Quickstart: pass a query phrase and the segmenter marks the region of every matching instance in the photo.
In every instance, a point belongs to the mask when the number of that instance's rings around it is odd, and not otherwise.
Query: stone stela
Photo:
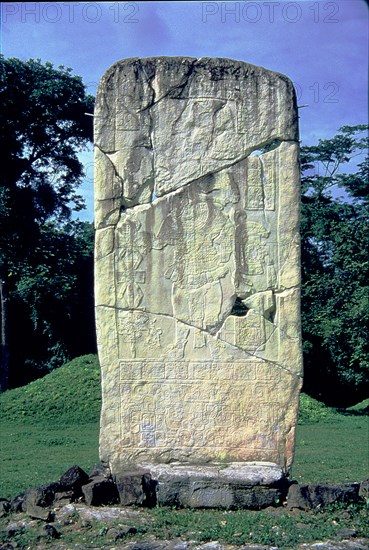
[[[103,399],[100,438],[100,458],[116,473],[126,465],[168,464],[173,463],[196,465],[255,462],[272,462],[288,474],[292,462],[302,370],[299,300],[300,272],[299,245],[299,154],[297,106],[292,82],[285,76],[244,62],[215,58],[159,57],[126,59],[113,65],[103,76],[98,90],[95,113],[95,203],[96,243],[95,266],[96,316]]]

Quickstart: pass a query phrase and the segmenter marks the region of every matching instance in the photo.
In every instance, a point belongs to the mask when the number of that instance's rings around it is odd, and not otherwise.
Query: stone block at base
[[[153,492],[151,478],[149,473],[142,471],[134,471],[128,472],[128,471],[121,474],[117,474],[115,477],[115,483],[117,487],[119,495],[120,503],[123,506],[127,506],[136,504],[149,506],[155,504],[155,499],[152,494]]]
[[[145,464],[145,470],[150,472],[152,481],[156,486],[156,497],[158,505],[173,506],[180,506],[196,508],[209,508],[236,509],[240,508],[259,509],[280,504],[285,500],[288,488],[288,482],[281,468],[274,464],[263,462],[253,462],[251,463],[231,463],[226,466],[220,465],[181,465],[177,464],[159,465],[151,465]]]
[[[115,484],[111,479],[107,479],[103,476],[98,476],[94,478],[90,482],[82,487],[82,491],[86,504],[92,506],[99,506],[115,504],[119,502],[119,496],[117,488]]]
[[[309,510],[315,508],[321,508],[337,502],[346,503],[357,502],[359,497],[360,483],[351,483],[343,485],[303,484],[302,486],[296,483],[291,485],[288,492],[287,504],[288,510],[296,509]]]

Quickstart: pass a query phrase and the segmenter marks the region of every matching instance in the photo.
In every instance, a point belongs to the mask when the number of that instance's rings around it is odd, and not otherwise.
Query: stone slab
[[[299,302],[300,277],[299,260],[299,153],[296,97],[291,81],[283,75],[243,62],[226,59],[158,58],[120,60],[103,75],[97,94],[95,113],[95,286],[98,347],[102,373],[102,407],[99,457],[116,474],[145,461],[153,463],[187,462],[195,464],[214,462],[269,461],[288,471],[292,463],[299,391],[302,383],[302,361]]]
[[[203,466],[189,465],[145,465],[156,485],[157,505],[180,506],[196,508],[212,508],[235,509],[241,508],[258,509],[281,504],[286,497],[288,484],[282,469],[273,463],[232,463],[225,467],[220,465]]]

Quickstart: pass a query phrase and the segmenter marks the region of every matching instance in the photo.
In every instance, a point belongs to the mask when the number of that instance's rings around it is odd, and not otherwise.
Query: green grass
[[[8,391],[0,396],[0,449],[1,453],[0,474],[0,497],[10,497],[32,486],[56,480],[72,465],[77,464],[88,471],[99,459],[98,452],[99,418],[101,404],[100,387],[100,370],[97,357],[93,355],[87,355],[74,360],[46,376],[23,387]]]
[[[137,533],[116,541],[112,529],[121,527],[120,522],[109,523],[93,521],[85,524],[75,516],[72,524],[59,527],[62,535],[60,541],[62,546],[58,546],[58,541],[47,541],[55,548],[119,548],[122,543],[135,541],[138,548],[141,540],[154,547],[154,541],[160,540],[180,542],[186,540],[195,541],[200,545],[214,540],[222,544],[243,545],[249,543],[270,545],[282,549],[293,550],[301,543],[341,539],[339,531],[343,529],[355,529],[358,538],[369,537],[368,512],[364,503],[358,505],[331,506],[319,511],[289,513],[284,509],[276,509],[261,511],[242,510],[238,511],[198,510],[161,508],[136,510],[135,516],[124,521],[125,526],[135,527]],[[0,543],[16,543],[18,548],[47,548],[46,544],[41,546],[38,536],[40,532],[41,522],[14,535],[6,535],[6,518],[0,518]]]
[[[25,386],[8,391],[0,396],[0,405],[1,421],[20,422],[33,425],[37,423],[56,426],[87,424],[98,422],[101,405],[100,378],[100,369],[97,356],[93,355],[86,355],[75,359],[42,378],[32,382]]]
[[[65,426],[59,425],[58,427],[41,425],[21,425],[15,422],[0,425],[1,432],[0,437],[1,460],[0,473],[0,496],[7,498],[14,496],[30,487],[57,480],[70,466],[76,464],[88,471],[99,461],[98,450],[99,424],[95,423]]]
[[[302,393],[300,399],[299,421],[296,432],[295,460],[292,469],[292,477],[300,482],[309,483],[342,483],[356,481],[362,481],[368,478],[369,470],[369,424],[367,404],[368,400],[346,410],[339,411],[333,408],[328,407],[307,395]]]
[[[191,538],[203,542],[214,540],[220,541],[230,544],[240,545],[248,543],[271,545],[280,548],[294,548],[298,543],[307,542],[335,537],[339,528],[343,528],[342,517],[342,508],[338,506],[333,506],[324,513],[290,514],[282,509],[259,511],[255,512],[242,510],[229,512],[200,510],[194,511],[183,510],[157,509],[152,513],[154,521],[150,531],[155,533],[156,537],[164,540],[179,537],[187,540]],[[365,509],[357,507],[349,522],[345,525],[357,528],[361,536],[369,536],[369,527],[366,521],[367,517]],[[303,522],[303,528],[299,527],[300,522]]]
[[[347,407],[347,411],[351,411],[356,412],[369,414],[369,398],[355,405],[348,408]]]
[[[99,414],[101,405],[100,388],[100,371],[97,356],[89,355],[74,360],[46,376],[23,387],[0,394],[0,446],[1,454],[0,477],[0,497],[10,497],[31,486],[56,480],[70,465],[77,464],[88,470],[98,459]],[[300,482],[319,482],[342,483],[348,481],[361,481],[368,477],[369,468],[368,455],[369,427],[366,402],[341,413],[305,395],[301,394],[299,424],[297,428],[295,461],[291,475]]]
[[[295,458],[292,469],[292,478],[305,483],[341,483],[357,481],[363,481],[369,477],[369,424],[367,416],[349,416],[339,415],[337,420],[329,422],[299,425],[296,434],[296,441]]]
[[[74,463],[88,471],[98,460],[99,413],[101,404],[100,391],[100,370],[96,356],[85,356],[76,359],[43,378],[24,387],[6,392],[0,396],[0,434],[1,462],[0,497],[11,497],[32,486],[56,480]],[[318,511],[289,513],[284,508],[257,512],[245,510],[230,512],[215,510],[178,510],[163,508],[150,510],[140,509],[140,516],[131,521],[138,530],[137,535],[127,536],[127,540],[195,540],[202,544],[209,541],[238,545],[249,543],[272,545],[282,549],[293,549],[300,543],[339,538],[339,530],[345,528],[356,529],[358,537],[369,537],[368,510],[363,502],[359,505],[334,506]],[[369,403],[364,402],[345,411],[336,411],[303,394],[300,399],[299,423],[296,438],[296,455],[291,477],[301,482],[317,482],[340,483],[366,479],[369,471],[368,455],[369,427],[367,412]],[[63,527],[61,544],[89,548],[112,548],[117,544],[107,525],[96,522],[86,526],[76,517],[76,523]],[[39,547],[40,522],[33,527],[10,538],[2,534],[1,528],[5,528],[7,519],[0,520],[0,542],[16,542],[19,548]]]

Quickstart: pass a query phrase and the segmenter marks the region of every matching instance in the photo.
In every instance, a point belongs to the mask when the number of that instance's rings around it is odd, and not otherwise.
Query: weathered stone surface
[[[287,505],[289,510],[296,508],[304,510],[307,510],[318,507],[323,507],[336,502],[341,502],[345,503],[357,501],[359,496],[359,483],[350,483],[352,484],[340,485],[306,484],[294,484],[290,486],[287,499]]]
[[[0,517],[2,517],[8,514],[11,510],[11,502],[7,499],[0,498]]]
[[[40,519],[46,521],[51,521],[52,519],[52,513],[50,508],[44,507],[39,506],[34,504],[31,504],[27,506],[27,508],[26,513],[32,518],[36,519]]]
[[[54,526],[50,524],[47,524],[42,526],[41,533],[42,536],[47,537],[52,539],[56,539],[60,538],[61,535],[59,531]]]
[[[137,533],[137,529],[134,527],[124,526],[120,526],[118,527],[114,527],[109,529],[108,532],[109,536],[112,536],[116,541],[119,540],[123,539],[128,535]]]
[[[151,477],[149,473],[144,471],[133,471],[129,472],[125,471],[124,473],[117,474],[115,477],[115,482],[119,493],[120,505],[127,506],[136,504],[140,505],[144,504],[147,505],[154,504],[154,495],[152,495],[151,482]]]
[[[288,471],[293,457],[294,435],[302,373],[299,303],[299,180],[297,108],[292,84],[285,76],[245,63],[226,59],[154,58],[121,60],[104,74],[98,90],[95,113],[95,208],[96,234],[95,265],[96,313],[103,396],[100,439],[100,458],[115,473],[123,472],[126,464],[163,463],[179,461],[195,464],[214,462],[269,461]],[[235,303],[242,315],[235,315]]]
[[[89,474],[89,478],[93,478],[98,476],[102,476],[108,479],[111,478],[111,474],[110,470],[107,466],[100,463],[96,464],[95,464]]]
[[[96,506],[107,505],[117,503],[119,502],[119,497],[116,485],[113,481],[102,476],[99,476],[92,479],[92,481],[82,487],[82,491],[85,501],[87,505]]]
[[[367,499],[369,498],[369,479],[368,479],[360,483],[359,494],[360,497]]]
[[[234,463],[224,468],[213,466],[204,466],[156,465],[148,466],[152,479],[157,482],[157,501],[158,505],[177,506],[187,506],[195,508],[218,508],[233,509],[240,508],[259,509],[282,503],[286,496],[288,485],[282,469],[272,463]]]
[[[56,510],[55,519],[59,522],[67,521],[71,518],[78,517],[85,521],[95,521],[107,523],[112,522],[119,522],[119,524],[136,519],[140,518],[140,512],[135,510],[128,510],[116,507],[111,507],[93,508],[83,504],[69,504],[57,511]]]
[[[12,512],[19,512],[23,511],[23,505],[25,497],[25,492],[15,496],[11,501],[11,508]]]
[[[61,477],[59,481],[60,486],[62,491],[73,491],[76,497],[82,494],[81,487],[88,483],[89,478],[88,474],[77,465],[74,465],[65,472]]]
[[[297,545],[297,550],[346,550],[350,549],[355,550],[368,550],[368,539],[357,539],[359,540],[329,541],[324,541],[312,543],[305,543]]]
[[[69,503],[71,503],[75,501],[78,497],[74,491],[70,490],[71,491],[59,491],[55,492],[55,494],[53,504],[54,507],[61,507]],[[80,497],[82,495],[82,491],[81,493]]]
[[[337,533],[337,536],[342,539],[346,539],[353,538],[357,537],[358,532],[356,529],[342,528],[344,529],[340,529]]]
[[[42,486],[31,488],[26,491],[22,505],[22,509],[31,517],[36,519],[40,519],[48,521],[52,518],[52,513],[51,508],[53,504],[56,492],[61,489],[58,482],[57,482]]]

